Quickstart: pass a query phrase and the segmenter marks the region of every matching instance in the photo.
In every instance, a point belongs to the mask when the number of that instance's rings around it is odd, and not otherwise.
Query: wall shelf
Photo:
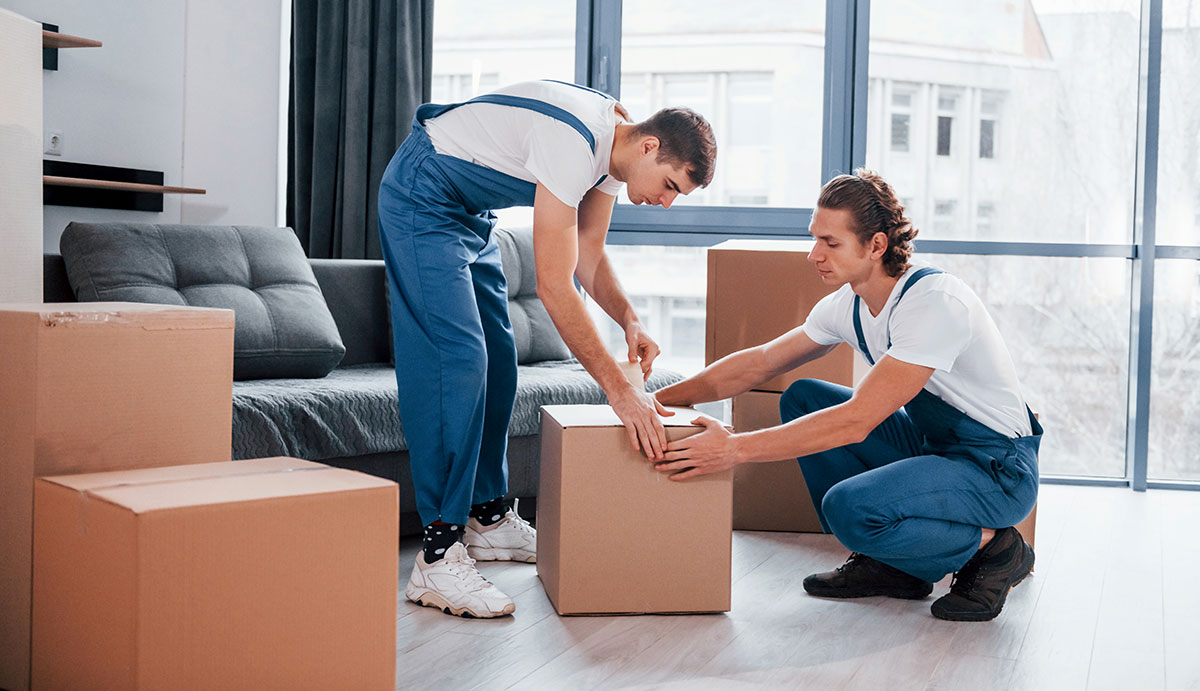
[[[66,177],[61,176],[43,175],[43,184],[47,185],[136,192],[190,194],[206,194],[206,190],[202,188],[192,188],[139,183]]]
[[[102,42],[94,40],[47,30],[42,30],[42,46],[46,49],[74,48],[91,47],[102,47]]]

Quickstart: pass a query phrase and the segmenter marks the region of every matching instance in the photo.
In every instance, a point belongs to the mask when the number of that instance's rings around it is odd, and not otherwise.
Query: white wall
[[[42,135],[41,31],[40,27],[20,16],[0,10],[0,95],[0,183],[0,302],[40,302],[42,282],[40,217],[42,185],[40,156]],[[0,624],[0,647],[14,643],[6,638],[10,628]],[[8,658],[0,656],[0,684],[7,685],[5,668]]]
[[[61,230],[72,220],[275,225],[277,175],[281,0],[0,0],[0,6],[36,20],[56,24],[66,33],[102,41],[104,47],[59,50],[59,71],[44,71],[44,128],[63,132],[65,161],[165,171],[165,184],[206,188],[207,196],[165,195],[162,213],[53,206],[44,207],[44,240],[47,251],[57,251]]]

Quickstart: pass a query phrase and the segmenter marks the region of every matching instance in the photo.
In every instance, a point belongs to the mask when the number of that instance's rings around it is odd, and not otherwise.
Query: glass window
[[[703,114],[712,124],[719,152],[712,184],[677,200],[676,204],[809,207],[820,185],[824,59],[824,2],[820,0],[780,3],[770,0],[746,0],[735,4],[716,0],[695,0],[683,13],[675,6],[647,0],[625,0],[622,5],[621,99],[635,120],[643,119],[664,106],[687,106]],[[624,194],[618,202],[629,203]]]
[[[1200,315],[1200,263],[1192,260],[1157,260],[1155,266],[1155,295],[1152,354],[1153,370],[1151,377],[1148,477],[1152,479],[1200,481],[1200,402]]]
[[[937,121],[937,156],[949,156],[951,152],[951,138],[953,118],[949,116],[938,116]]]
[[[1200,245],[1200,155],[1200,91],[1196,77],[1196,66],[1200,64],[1200,3],[1187,0],[1164,0],[1158,157],[1156,241],[1161,244]]]
[[[459,102],[508,84],[535,79],[554,79],[574,82],[575,48],[575,5],[555,0],[524,0],[521,12],[514,12],[510,6],[484,0],[438,0],[434,5],[431,101],[436,102]],[[500,222],[510,227],[526,227],[532,224],[532,208],[521,207],[497,211]],[[535,23],[529,17],[538,17]]]
[[[1130,262],[1120,258],[1063,258],[942,255],[920,254],[918,241],[918,255],[958,276],[980,296],[1004,338],[1030,407],[1037,413],[1046,431],[1040,449],[1039,462],[1042,475],[1124,477],[1128,371]],[[1193,336],[1200,335],[1193,325]]]
[[[663,350],[657,363],[663,367],[687,374],[693,374],[703,368],[705,353],[705,319],[707,280],[706,247],[626,246],[610,245],[606,249],[612,265],[635,310],[650,335]],[[588,299],[588,308],[600,333],[614,356],[625,357],[626,347],[623,332],[593,300]]]
[[[980,126],[979,151],[979,157],[985,159],[990,159],[995,157],[995,120],[987,119],[980,119]]]
[[[871,3],[866,165],[885,176],[901,196],[915,197],[914,210],[932,209],[934,199],[960,199],[972,209],[976,200],[991,200],[998,208],[989,234],[1008,241],[1083,243],[1127,243],[1132,240],[1136,163],[1140,4],[1137,0],[1026,0],[980,0],[965,13],[960,3],[942,2],[883,1]],[[1193,234],[1200,188],[1194,154],[1200,147],[1200,134],[1182,124],[1196,121],[1200,100],[1195,89],[1196,41],[1170,49],[1164,36],[1164,106],[1170,89],[1165,75],[1171,51],[1177,51],[1178,90],[1194,99],[1179,109],[1179,126],[1160,128],[1176,137],[1174,147],[1160,147],[1160,157],[1172,148],[1180,166],[1191,166],[1177,188],[1189,202],[1177,214]],[[909,151],[894,151],[892,133],[895,84],[911,85]],[[965,222],[952,228],[956,239],[978,239],[976,227]],[[946,239],[925,219],[930,231],[921,237]],[[1182,8],[1188,0],[1167,0]]]
[[[893,113],[891,117],[891,150],[894,152],[909,152],[909,138],[910,114]]]

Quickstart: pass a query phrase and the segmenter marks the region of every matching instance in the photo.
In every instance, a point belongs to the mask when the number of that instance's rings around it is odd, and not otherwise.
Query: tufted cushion
[[[507,284],[509,313],[516,342],[519,365],[542,361],[570,359],[572,355],[556,329],[546,309],[536,294],[536,271],[534,257],[532,229],[512,230],[497,228],[494,232],[501,251],[503,270]]]
[[[60,247],[71,287],[79,301],[124,301],[226,308],[236,311],[234,379],[323,377],[336,367],[345,352],[338,330],[314,277],[310,264],[292,230],[285,228],[137,224],[129,223],[70,223],[61,237]]]

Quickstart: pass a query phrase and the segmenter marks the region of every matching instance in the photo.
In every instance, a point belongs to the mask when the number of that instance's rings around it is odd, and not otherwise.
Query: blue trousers
[[[508,312],[506,285],[498,246],[491,232],[496,218],[486,209],[506,205],[499,195],[507,181],[472,163],[437,154],[419,124],[391,160],[381,185],[379,211],[381,242],[388,278],[400,417],[408,445],[417,506],[424,525],[440,520],[459,525],[467,522],[470,505],[500,497],[507,492],[506,446],[517,381],[517,352]]]
[[[1037,499],[1037,468],[1011,454],[998,454],[985,465],[968,453],[960,454],[941,446],[941,454],[928,453],[927,437],[902,407],[879,425],[861,442],[797,458],[824,529],[834,534],[849,550],[869,556],[928,582],[935,582],[962,567],[978,548],[983,528],[998,529],[1016,525],[1028,515]],[[792,384],[779,400],[782,422],[849,401],[853,391],[847,387],[817,380],[800,380]],[[960,413],[959,423],[981,426]]]

